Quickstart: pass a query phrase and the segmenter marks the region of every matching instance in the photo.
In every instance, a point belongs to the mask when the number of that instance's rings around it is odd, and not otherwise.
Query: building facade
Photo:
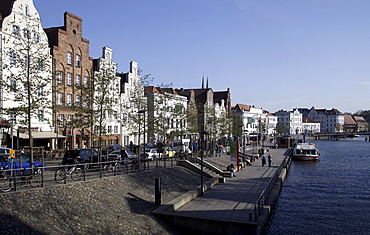
[[[92,81],[94,89],[93,110],[94,115],[92,115],[93,119],[94,139],[94,146],[109,146],[121,144],[121,121],[120,114],[121,112],[120,107],[121,107],[120,88],[121,77],[117,75],[117,63],[112,61],[113,51],[110,47],[103,47],[102,53],[102,57],[93,60],[93,68],[94,72]]]
[[[92,75],[92,59],[89,55],[89,41],[82,37],[82,18],[65,11],[64,16],[64,25],[60,27],[56,27],[45,29],[48,37],[53,59],[53,101],[55,108],[53,119],[57,134],[66,136],[67,140],[59,139],[57,145],[57,149],[70,149],[91,147],[92,140],[91,117],[92,102],[93,96],[91,77]]]
[[[32,0],[27,0],[9,1],[0,2],[0,76],[1,80],[0,97],[1,118],[5,120],[12,120],[13,125],[13,129],[18,131],[18,135],[21,140],[21,145],[30,145],[30,138],[32,138],[32,146],[52,147],[50,139],[54,138],[52,134],[53,129],[52,122],[52,103],[51,68],[52,62],[48,45],[48,39],[42,27],[40,17],[34,5]],[[1,145],[7,144],[3,129],[1,136]],[[14,136],[14,132],[10,133],[8,129],[8,134]]]
[[[309,112],[308,117],[309,118],[320,123],[320,132],[325,133],[343,132],[344,126],[344,115],[338,110],[334,108],[330,110],[324,109],[316,109],[312,107]]]

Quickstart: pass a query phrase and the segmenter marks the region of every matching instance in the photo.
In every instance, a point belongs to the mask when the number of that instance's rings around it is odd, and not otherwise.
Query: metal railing
[[[64,165],[48,165],[48,161],[42,162],[43,166],[34,167],[34,171],[38,172],[39,179],[32,184],[28,183],[31,179],[30,174],[24,175],[23,172],[30,172],[32,168],[19,168],[15,169],[2,167],[0,170],[0,192],[5,192],[23,190],[31,188],[27,186],[38,187],[44,187],[53,186],[61,184],[66,184],[78,181],[83,181],[127,174],[143,171],[155,170],[157,169],[171,167],[178,165],[178,157],[161,157],[153,160],[143,159],[136,159],[120,160],[90,163],[83,163]],[[65,175],[65,180],[58,182],[56,179],[56,171],[61,170]],[[75,178],[71,177],[70,169],[74,167],[80,176]],[[111,166],[117,166],[118,164],[122,167],[108,167]]]
[[[262,208],[265,204],[270,194],[278,179],[283,168],[285,168],[288,162],[287,157],[285,157],[282,163],[277,170],[272,178],[271,178],[269,182],[262,192],[257,200],[253,205],[249,213],[249,221],[257,222],[257,217],[261,214]]]

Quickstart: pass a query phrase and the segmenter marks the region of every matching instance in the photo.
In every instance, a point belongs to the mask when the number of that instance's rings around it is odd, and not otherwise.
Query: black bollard
[[[160,179],[161,178],[157,177],[155,179],[155,205],[157,206],[161,205],[161,184]]]

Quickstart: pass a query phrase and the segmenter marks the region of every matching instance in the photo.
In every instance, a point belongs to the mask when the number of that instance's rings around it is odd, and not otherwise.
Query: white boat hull
[[[292,158],[293,160],[308,161],[314,161],[319,159],[319,156],[303,156],[293,155]]]

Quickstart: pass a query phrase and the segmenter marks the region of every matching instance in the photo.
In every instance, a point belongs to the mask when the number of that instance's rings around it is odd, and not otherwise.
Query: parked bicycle
[[[127,160],[117,160],[113,162],[105,164],[103,168],[103,172],[105,176],[109,176],[113,175],[122,174],[125,172],[127,172]]]
[[[87,170],[88,166],[87,164],[82,164],[80,163],[80,159],[76,159],[75,163],[77,163],[75,165],[67,166],[64,167],[59,169],[55,172],[54,179],[56,181],[59,183],[65,183],[68,177],[75,181],[83,179],[85,175],[85,171]]]
[[[8,192],[14,189],[19,186],[25,186],[38,187],[42,186],[42,169],[37,167],[35,164],[31,163],[31,168],[14,169],[13,167],[1,167],[0,170],[0,190],[3,192]]]
[[[140,171],[142,171],[146,169],[145,161],[144,163],[143,161],[138,159],[134,159],[133,161],[132,159],[131,166],[131,172]]]

